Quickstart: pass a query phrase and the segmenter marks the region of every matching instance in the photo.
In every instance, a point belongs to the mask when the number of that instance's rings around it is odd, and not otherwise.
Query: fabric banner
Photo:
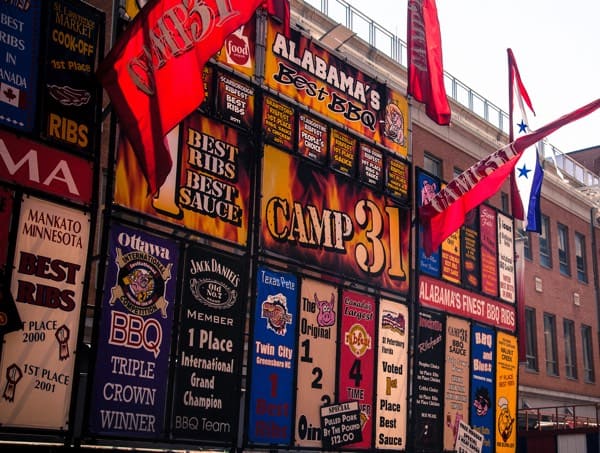
[[[517,409],[518,405],[517,382],[519,365],[517,339],[515,336],[509,335],[503,332],[498,332],[497,336],[496,359],[496,422],[495,453],[511,453],[515,452],[517,444]]]
[[[480,228],[480,234],[481,274],[481,288],[483,293],[493,297],[498,297],[498,242],[496,210],[489,206],[485,205],[481,205],[479,218]]]
[[[90,217],[83,212],[34,197],[22,198],[10,289],[16,303],[24,329],[4,335],[0,368],[0,424],[4,427],[17,427],[56,430],[67,430],[73,385],[75,358],[82,305],[82,299],[90,230]]]
[[[0,40],[0,123],[5,126],[25,132],[33,132],[37,110],[36,108],[38,87],[37,78],[40,70],[39,65],[40,32],[41,28],[40,18],[43,1],[22,1],[20,2],[2,2],[2,9],[3,19],[0,23],[0,32],[4,38]]]
[[[462,281],[465,287],[476,291],[480,291],[481,281],[481,248],[479,218],[479,210],[476,208],[465,215],[465,221],[460,231],[462,231],[461,251],[462,259]]]
[[[378,336],[378,357],[376,369],[377,383],[376,391],[375,436],[375,445],[376,449],[395,450],[404,450],[406,446],[408,378],[409,324],[409,314],[407,306],[387,299],[381,299],[379,303]]]
[[[447,317],[446,321],[445,344],[445,358],[446,362],[444,384],[444,410],[445,416],[443,432],[443,439],[444,451],[453,451],[461,422],[468,422],[469,412],[469,399],[470,369],[469,364],[471,344],[470,339],[470,326],[468,321],[452,317]]]
[[[374,414],[373,405],[374,390],[375,325],[376,308],[375,299],[368,295],[345,290],[342,294],[342,299],[340,303],[341,316],[338,391],[339,402],[358,401],[360,410],[360,420],[363,440],[346,445],[344,449],[367,449],[373,447],[372,436],[373,418]]]
[[[297,365],[296,409],[295,424],[295,445],[301,447],[309,447],[322,448],[322,429],[320,425],[320,407],[330,405],[334,402],[336,379],[336,362],[331,357],[336,357],[337,349],[338,314],[338,292],[335,286],[314,280],[308,279],[301,279],[301,295],[299,311],[299,322],[300,326],[298,340],[299,347]]]
[[[409,210],[399,206],[392,200],[335,173],[317,167],[306,159],[294,156],[267,145],[264,151],[261,216],[261,246],[268,252],[284,256],[288,259],[296,260],[306,265],[342,274],[346,277],[370,281],[375,285],[403,293],[408,293],[409,268],[408,249],[410,239]]]
[[[184,262],[184,279],[180,281],[182,288],[181,314],[179,319],[178,360],[175,364],[172,424],[172,435],[178,439],[196,439],[235,445],[241,396],[242,362],[244,347],[243,335],[246,307],[246,267],[241,259],[215,253],[205,248],[191,247],[186,250]]]
[[[441,246],[441,275],[444,280],[457,284],[461,284],[461,239],[463,235],[460,230],[457,230],[444,241]]]
[[[499,269],[498,273],[499,285],[500,290],[499,295],[502,300],[514,304],[516,299],[515,274],[514,229],[513,219],[499,212],[497,216],[498,225],[497,229],[498,235],[498,255]]]
[[[262,129],[265,142],[274,144],[289,151],[293,151],[295,146],[296,122],[296,111],[292,106],[272,96],[265,95],[263,98],[262,121]]]
[[[443,394],[442,381],[444,373],[444,320],[442,314],[430,312],[419,312],[417,319],[416,354],[413,380],[415,389],[413,405],[413,420],[415,432],[412,447],[416,450],[423,452],[437,452],[442,450],[443,421]]]
[[[169,361],[174,315],[174,302],[176,287],[178,259],[178,248],[175,242],[141,231],[113,223],[111,227],[103,298],[101,307],[97,354],[95,358],[89,428],[92,433],[113,436],[153,439],[163,438],[165,434],[165,416],[169,370]]]
[[[300,112],[298,124],[298,153],[303,156],[325,165],[327,157],[327,149],[329,132],[328,131],[328,126],[323,122],[310,115]]]
[[[484,436],[482,453],[491,453],[495,451],[494,429],[495,425],[494,411],[495,393],[495,333],[492,329],[477,324],[472,326],[471,335],[471,368],[470,399],[471,403],[470,418],[470,425]]]
[[[216,107],[218,117],[223,121],[245,130],[249,130],[254,126],[255,102],[255,88],[251,85],[222,72],[217,72],[217,93],[216,97],[217,109]]]
[[[250,377],[248,413],[248,441],[253,444],[290,445],[292,430],[292,408],[294,391],[293,385],[296,357],[295,341],[296,337],[298,285],[297,278],[294,274],[274,271],[266,267],[260,266],[257,272],[257,287],[258,291],[253,318],[253,334],[250,351]]]
[[[440,251],[438,248],[427,255],[423,246],[423,227],[419,222],[418,229],[418,263],[420,272],[438,278],[441,276],[441,258]],[[421,169],[416,169],[416,188],[417,206],[421,207],[427,204],[441,188],[441,183],[439,179],[422,171]]]

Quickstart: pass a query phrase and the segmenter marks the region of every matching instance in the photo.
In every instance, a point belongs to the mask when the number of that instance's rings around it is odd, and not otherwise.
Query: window
[[[586,248],[585,245],[585,236],[579,233],[575,233],[575,249],[576,261],[577,277],[580,282],[586,283],[588,282],[587,271]]]
[[[539,242],[540,264],[551,269],[552,265],[551,255],[550,240],[550,222],[548,217],[542,214],[541,219],[541,232],[539,236]]]
[[[537,344],[536,337],[536,320],[535,318],[536,314],[535,309],[526,306],[525,311],[525,322],[526,344],[526,366],[528,370],[539,371],[538,364]]]
[[[582,340],[583,366],[584,366],[584,381],[590,383],[595,382],[595,377],[593,357],[592,340],[592,331],[591,327],[583,324],[581,328]]]
[[[454,167],[453,172],[453,178],[455,178],[462,174],[463,172],[462,170],[456,167]]]
[[[441,179],[442,177],[442,166],[440,160],[425,152],[424,157],[424,169],[433,175]]]
[[[509,198],[507,193],[503,192],[501,192],[501,208],[503,212],[508,213],[509,211]]]
[[[531,233],[529,232],[525,232],[524,249],[524,257],[528,260],[532,260],[533,256],[531,248]]]
[[[573,320],[564,319],[563,323],[565,355],[565,373],[568,378],[577,379],[577,369],[575,337],[575,326]]]
[[[559,374],[557,358],[557,347],[556,340],[557,336],[556,327],[556,319],[554,315],[544,313],[544,336],[546,355],[546,371],[549,376],[558,376]]]
[[[559,267],[561,274],[568,276],[570,276],[570,263],[568,233],[568,229],[566,226],[559,223],[558,226],[558,245]]]

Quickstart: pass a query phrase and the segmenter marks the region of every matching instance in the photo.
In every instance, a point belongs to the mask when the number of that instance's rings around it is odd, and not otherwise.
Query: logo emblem
[[[262,303],[261,310],[261,318],[267,319],[267,329],[271,330],[278,335],[285,336],[287,329],[287,325],[292,323],[292,315],[288,312],[287,305],[287,298],[282,294],[280,293],[275,295],[269,295],[266,300]]]

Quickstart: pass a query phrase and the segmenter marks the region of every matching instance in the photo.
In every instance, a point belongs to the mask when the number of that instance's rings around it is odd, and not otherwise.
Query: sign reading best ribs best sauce
[[[240,373],[243,350],[243,325],[245,308],[240,297],[243,293],[242,264],[240,260],[211,252],[203,248],[191,247],[186,254],[178,353],[179,359],[176,366],[173,418],[173,433],[176,438],[189,438],[233,444],[235,439],[240,398]]]

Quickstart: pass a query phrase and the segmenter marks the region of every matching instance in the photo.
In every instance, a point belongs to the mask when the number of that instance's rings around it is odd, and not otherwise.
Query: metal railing
[[[359,37],[401,65],[406,68],[408,64],[407,57],[407,44],[395,34],[385,28],[343,0],[303,0],[332,19],[344,25],[355,33]],[[500,130],[508,135],[509,121],[509,115],[500,108],[447,72],[444,72],[444,82],[448,96]],[[600,178],[552,145],[544,141],[539,144],[542,156],[551,162],[564,174],[583,186],[597,186],[600,182]]]
[[[547,407],[520,409],[518,412],[518,429],[523,431],[562,430],[584,429],[593,430],[600,430],[599,418],[600,408],[598,405],[572,405],[568,406]]]

